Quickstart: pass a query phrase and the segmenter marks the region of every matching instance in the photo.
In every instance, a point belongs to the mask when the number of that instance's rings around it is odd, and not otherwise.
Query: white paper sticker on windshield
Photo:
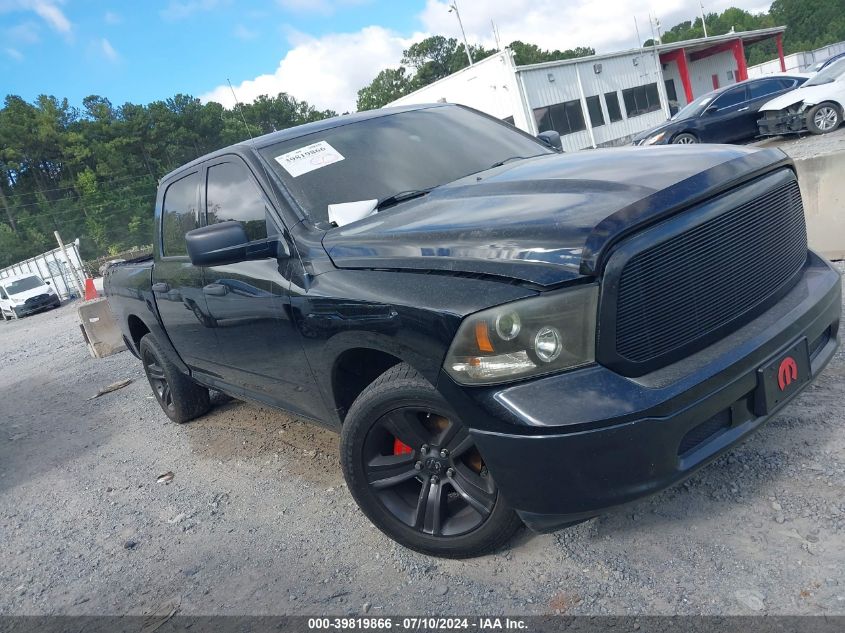
[[[293,177],[297,177],[330,164],[344,160],[343,156],[328,143],[321,141],[275,157],[275,160]]]

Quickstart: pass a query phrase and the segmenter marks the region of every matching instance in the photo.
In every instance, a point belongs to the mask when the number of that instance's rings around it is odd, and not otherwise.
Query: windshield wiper
[[[427,195],[432,189],[419,189],[417,190],[411,190],[403,191],[381,199],[376,206],[376,210],[381,210],[399,203],[409,200]]]
[[[491,165],[486,169],[491,169],[503,166],[507,163],[516,160],[524,160],[532,157],[518,156],[513,156],[506,158]]]

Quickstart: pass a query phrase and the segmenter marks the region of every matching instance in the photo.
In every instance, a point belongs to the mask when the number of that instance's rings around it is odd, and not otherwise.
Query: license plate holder
[[[755,393],[755,411],[757,415],[765,415],[774,410],[798,391],[812,379],[807,339],[803,338],[789,348],[780,353],[772,360],[757,370],[757,387]]]

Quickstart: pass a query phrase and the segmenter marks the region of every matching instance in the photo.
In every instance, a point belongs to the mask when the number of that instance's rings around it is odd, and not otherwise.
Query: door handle
[[[746,106],[746,107],[741,108],[736,111],[738,112],[743,112],[749,110],[750,106]]]
[[[204,294],[214,296],[223,296],[228,293],[228,289],[225,285],[217,283],[213,283],[207,285],[203,287]]]
[[[154,283],[151,288],[153,292],[158,293],[163,293],[167,292],[171,289],[168,283],[162,282]]]

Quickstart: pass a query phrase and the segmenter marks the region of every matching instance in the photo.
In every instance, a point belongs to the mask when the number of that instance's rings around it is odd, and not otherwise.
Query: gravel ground
[[[522,530],[506,552],[471,561],[444,561],[407,551],[380,534],[358,511],[340,476],[337,435],[274,411],[220,398],[210,414],[182,427],[169,422],[153,400],[138,361],[127,352],[99,361],[89,357],[76,325],[75,306],[0,325],[0,559],[0,614],[145,614],[177,607],[184,614],[487,614],[492,611],[515,614],[845,614],[845,412],[845,357],[842,350],[813,386],[746,443],[676,488],[563,532],[539,536]],[[90,400],[99,388],[126,377],[134,381],[127,388]],[[170,483],[157,483],[157,476],[172,471]]]
[[[815,135],[808,133],[778,137],[774,137],[754,142],[753,145],[759,147],[778,147],[797,160],[845,151],[845,125],[836,131],[825,135]]]

